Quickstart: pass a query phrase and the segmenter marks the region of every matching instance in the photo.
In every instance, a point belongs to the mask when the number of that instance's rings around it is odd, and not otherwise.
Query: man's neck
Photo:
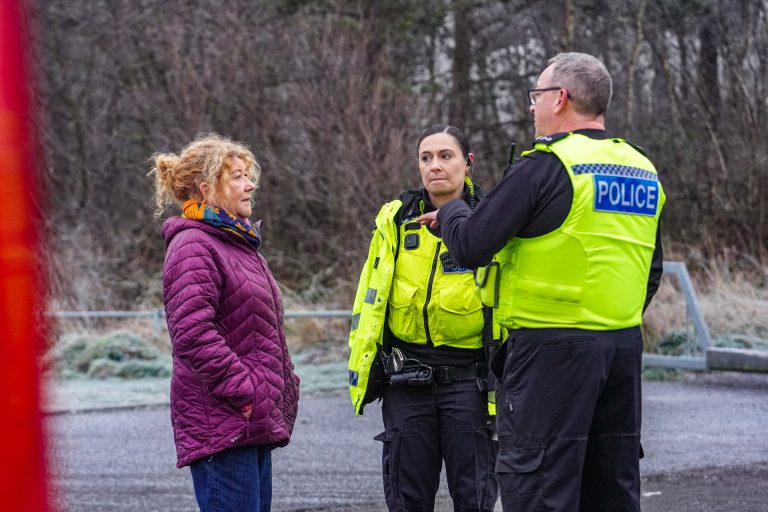
[[[605,115],[601,114],[596,116],[581,114],[570,108],[562,112],[553,119],[555,125],[551,127],[551,131],[545,135],[551,135],[557,133],[566,133],[581,130],[588,129],[605,130]]]
[[[578,119],[568,120],[562,123],[554,133],[571,132],[579,130],[590,129],[605,130],[605,125],[604,120],[597,118],[599,119]]]

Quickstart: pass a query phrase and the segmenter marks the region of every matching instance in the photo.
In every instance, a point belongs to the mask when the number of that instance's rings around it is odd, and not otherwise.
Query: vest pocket
[[[475,278],[476,294],[484,305],[493,308],[499,307],[499,293],[501,273],[500,270],[500,265],[498,261],[492,261],[489,265],[476,269],[475,274]]]
[[[524,278],[519,280],[517,287],[518,292],[534,299],[558,302],[571,303],[580,303],[584,287],[576,285],[552,282],[541,281]]]
[[[574,325],[581,319],[583,286],[556,282],[551,282],[526,279],[519,279],[512,301],[512,308],[515,318],[524,320],[528,322],[543,322],[547,319],[551,319],[559,325]]]

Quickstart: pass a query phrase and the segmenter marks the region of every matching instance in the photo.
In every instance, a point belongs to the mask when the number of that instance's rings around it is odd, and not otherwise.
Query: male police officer
[[[552,58],[529,94],[537,138],[533,150],[526,152],[472,213],[462,201],[450,201],[437,212],[419,218],[421,222],[440,226],[442,238],[458,263],[471,268],[486,265],[493,257],[498,273],[498,292],[497,321],[511,330],[505,351],[494,362],[504,362],[501,388],[497,394],[497,412],[500,447],[496,465],[504,511],[564,510],[639,510],[639,477],[641,402],[641,315],[658,287],[663,260],[658,221],[665,197],[654,167],[640,149],[621,139],[608,137],[604,130],[605,115],[612,93],[611,77],[602,63],[588,54],[564,53]]]

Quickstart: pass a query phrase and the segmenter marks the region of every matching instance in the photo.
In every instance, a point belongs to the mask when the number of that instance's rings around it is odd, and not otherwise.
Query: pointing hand
[[[435,229],[439,226],[439,222],[437,220],[437,214],[439,210],[435,210],[435,211],[423,214],[415,220],[423,225],[428,225],[430,228]]]

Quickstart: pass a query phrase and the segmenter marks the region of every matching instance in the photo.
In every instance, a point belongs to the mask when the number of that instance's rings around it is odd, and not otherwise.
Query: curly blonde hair
[[[261,169],[252,152],[243,144],[213,133],[202,133],[178,153],[157,153],[152,156],[153,167],[147,175],[155,177],[155,217],[160,218],[166,205],[174,203],[180,205],[190,199],[201,199],[200,188],[201,183],[207,183],[209,188],[208,201],[214,204],[216,195],[220,194],[227,195],[227,181],[230,176],[234,158],[241,158],[246,166],[245,175],[258,187]]]

